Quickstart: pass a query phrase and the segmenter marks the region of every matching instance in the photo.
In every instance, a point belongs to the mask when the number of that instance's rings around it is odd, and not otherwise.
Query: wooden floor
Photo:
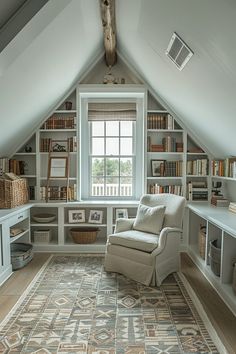
[[[203,306],[209,318],[227,350],[228,350],[229,354],[236,354],[236,319],[202,274],[187,255],[183,253],[181,259],[181,263],[182,271],[188,280],[191,286],[197,295]],[[0,321],[2,320],[15,304],[28,285],[48,258],[49,258],[50,254],[35,254],[33,259],[28,266],[13,273],[13,274],[0,288]]]

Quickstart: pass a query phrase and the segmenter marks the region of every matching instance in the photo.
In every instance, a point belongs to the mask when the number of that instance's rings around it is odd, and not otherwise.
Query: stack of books
[[[234,213],[236,213],[236,202],[231,202],[230,201],[228,210]]]
[[[188,200],[191,201],[207,201],[208,199],[208,190],[207,185],[205,181],[190,181],[188,184]]]
[[[164,146],[161,144],[152,144],[151,147],[151,152],[164,152]]]
[[[211,200],[211,204],[218,207],[228,207],[229,205],[229,200],[222,195],[212,195]]]

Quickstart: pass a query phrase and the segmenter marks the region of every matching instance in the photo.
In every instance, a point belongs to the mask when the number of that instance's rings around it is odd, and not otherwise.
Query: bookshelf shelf
[[[151,156],[151,155],[155,155],[157,156],[161,154],[161,155],[176,156],[174,155],[179,156],[183,156],[183,153],[179,152],[164,152],[166,151],[162,152],[154,152],[150,151],[152,152],[147,152],[147,154]]]
[[[207,153],[203,152],[187,152],[187,155],[190,156],[200,156],[204,155],[205,156],[206,155],[207,157]]]
[[[75,113],[76,115],[77,111],[78,110],[57,110],[53,113],[64,114],[68,114]]]
[[[36,152],[29,152],[31,153],[23,152],[19,152],[15,153],[15,156],[36,156]]]
[[[156,109],[158,110],[153,109],[155,110],[149,109],[148,108],[147,113],[164,113],[168,114],[168,111],[166,110],[160,110]]]
[[[74,128],[70,128],[72,129],[40,129],[40,132],[48,133],[57,132],[75,132],[78,130]]]
[[[147,129],[147,132],[150,133],[183,133],[183,130],[181,129]]]
[[[182,180],[183,177],[179,176],[173,176],[167,177],[169,176],[164,176],[162,177],[147,177],[147,180],[168,180],[172,179],[175,180],[177,179]]]
[[[50,178],[50,180],[59,180],[57,181],[63,180],[67,180],[67,178],[65,177],[61,177],[59,178]],[[69,177],[69,180],[75,180],[78,178],[76,177]],[[40,177],[40,180],[47,180],[47,177]]]
[[[211,176],[212,179],[218,179],[223,180],[236,181],[236,178],[231,177],[217,176],[213,175],[215,176]]]

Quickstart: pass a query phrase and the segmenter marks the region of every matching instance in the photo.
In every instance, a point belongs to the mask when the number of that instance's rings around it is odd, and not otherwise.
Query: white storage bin
[[[46,229],[42,230],[35,230],[34,233],[34,242],[37,243],[50,243],[50,242],[52,238],[52,234],[50,229]]]

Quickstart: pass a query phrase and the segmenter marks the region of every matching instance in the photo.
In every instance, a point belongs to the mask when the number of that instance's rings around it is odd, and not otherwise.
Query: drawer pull
[[[21,216],[18,216],[18,220],[19,219],[23,218],[23,215],[19,215]]]

